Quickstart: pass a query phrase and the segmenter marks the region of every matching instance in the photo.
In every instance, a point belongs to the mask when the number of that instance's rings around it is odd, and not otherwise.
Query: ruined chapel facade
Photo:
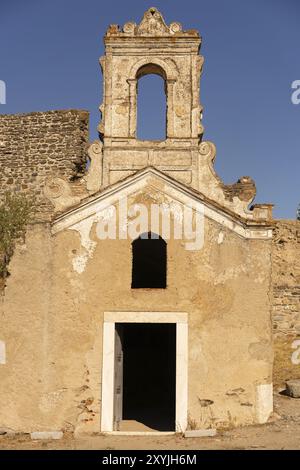
[[[167,25],[156,8],[150,8],[139,24],[110,25],[105,37],[105,55],[100,59],[104,85],[98,140],[88,145],[88,112],[73,110],[0,117],[0,161],[3,168],[2,183],[4,187],[35,193],[37,200],[36,220],[28,227],[25,242],[19,244],[11,261],[1,306],[0,355],[0,427],[29,432],[73,431],[79,433],[150,430],[169,431],[265,423],[273,411],[273,344],[272,323],[274,279],[274,224],[271,204],[251,204],[257,191],[251,177],[242,177],[234,185],[225,185],[214,171],[215,145],[203,139],[202,112],[199,86],[204,58],[199,53],[201,38],[196,30],[184,31],[178,22]],[[166,140],[161,141],[140,141],[136,135],[138,82],[146,74],[157,74],[164,80],[167,104]],[[167,237],[163,225],[163,214],[159,213],[155,227],[145,227],[139,213],[141,206],[151,215],[154,207],[172,207],[169,216],[171,230]],[[284,337],[296,338],[300,333],[298,302],[288,320],[278,317],[277,326]],[[200,245],[174,234],[187,209],[193,234],[196,227],[201,227]],[[282,283],[278,269],[276,293],[284,284],[293,300],[299,295],[297,284]],[[284,230],[292,231],[291,250],[299,249],[297,225],[290,222]],[[90,161],[89,169],[84,170],[88,154]]]

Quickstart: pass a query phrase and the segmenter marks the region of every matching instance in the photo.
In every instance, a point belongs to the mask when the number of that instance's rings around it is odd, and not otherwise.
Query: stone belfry
[[[197,183],[198,148],[203,132],[201,121],[201,106],[199,102],[199,82],[204,57],[198,55],[201,42],[198,31],[183,31],[180,23],[174,22],[167,26],[160,12],[155,8],[151,8],[145,13],[140,25],[130,22],[126,23],[121,31],[117,25],[110,25],[105,37],[105,56],[100,59],[104,80],[103,103],[100,108],[102,115],[99,131],[104,144],[103,153],[103,186],[105,187],[147,166],[153,166],[177,180],[196,187]],[[137,118],[137,96],[139,79],[146,74],[157,74],[164,78],[167,106],[166,141],[141,141],[136,138]],[[147,112],[146,108],[139,112]]]
[[[143,169],[152,167],[176,181],[197,191],[226,208],[247,219],[270,219],[272,209],[267,205],[257,205],[248,209],[256,194],[256,188],[252,179],[248,176],[240,178],[237,182],[231,185],[225,185],[214,171],[216,149],[213,143],[202,140],[204,129],[202,123],[202,107],[200,103],[200,80],[204,58],[199,54],[201,38],[197,30],[183,30],[180,23],[174,22],[167,26],[159,10],[152,8],[146,11],[140,24],[129,22],[124,25],[122,29],[117,25],[110,25],[105,36],[105,54],[100,60],[103,76],[103,102],[100,107],[101,121],[98,128],[100,139],[92,144],[89,149],[91,164],[87,180],[87,189],[89,194],[93,194],[129,177]],[[161,141],[137,140],[137,96],[139,79],[146,74],[156,74],[162,77],[165,83],[167,109],[166,138]],[[147,109],[138,111],[147,113]]]

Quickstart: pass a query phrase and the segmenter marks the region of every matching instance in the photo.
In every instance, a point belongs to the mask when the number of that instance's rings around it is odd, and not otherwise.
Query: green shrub
[[[1,254],[0,262],[0,276],[5,277],[8,275],[7,266],[13,254],[16,242],[22,238],[25,234],[27,224],[29,223],[34,212],[34,199],[21,193],[16,193],[6,192],[0,204],[0,256]]]

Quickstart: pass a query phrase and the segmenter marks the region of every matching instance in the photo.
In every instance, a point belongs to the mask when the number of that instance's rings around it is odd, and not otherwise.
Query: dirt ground
[[[57,441],[32,441],[29,436],[10,437],[6,436],[0,437],[0,450],[81,450],[174,450],[202,450],[227,449],[235,450],[258,449],[277,449],[281,450],[300,449],[300,399],[293,399],[283,395],[275,394],[275,414],[268,424],[261,426],[253,426],[219,432],[216,437],[210,438],[186,439],[180,436],[119,436],[97,435],[86,438],[76,439],[70,437]]]

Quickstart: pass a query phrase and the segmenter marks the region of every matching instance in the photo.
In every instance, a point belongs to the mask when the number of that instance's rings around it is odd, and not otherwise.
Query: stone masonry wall
[[[52,204],[44,197],[43,190],[46,177],[57,176],[62,177],[68,181],[77,176],[85,167],[87,157],[88,129],[89,114],[85,111],[75,110],[64,110],[62,111],[36,112],[28,114],[10,115],[0,115],[0,198],[6,190],[14,191],[31,192],[35,194],[37,201],[38,218],[44,220],[48,218],[52,211]]]
[[[276,385],[283,385],[284,381],[290,378],[300,377],[300,365],[292,362],[292,355],[295,350],[294,341],[300,338],[300,221],[286,220],[279,220],[275,224],[272,255],[273,263],[272,281],[273,285],[273,322],[275,353],[274,374],[274,380]]]

